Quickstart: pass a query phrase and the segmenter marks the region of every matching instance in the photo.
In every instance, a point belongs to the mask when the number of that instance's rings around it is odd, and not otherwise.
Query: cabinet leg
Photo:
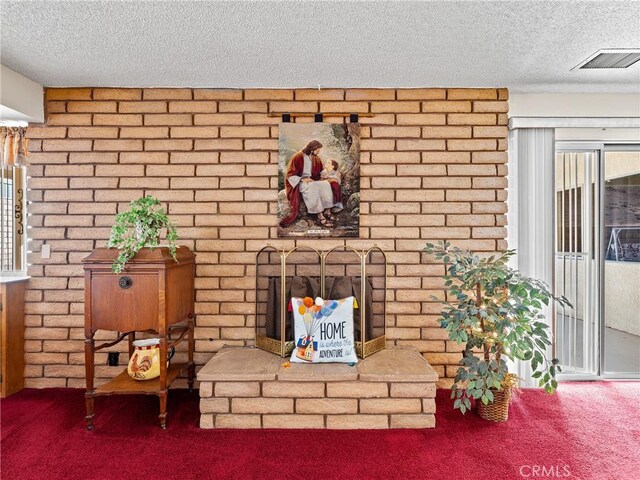
[[[94,428],[93,422],[94,414],[94,397],[90,392],[85,393],[86,416],[85,418],[87,426],[87,430],[92,431]]]
[[[193,390],[195,375],[195,364],[191,363],[188,368],[188,391],[193,394]]]
[[[166,411],[167,407],[167,392],[168,391],[164,390],[159,392],[158,397],[159,395],[160,410],[159,419],[161,428],[166,430],[166,419],[167,415]]]
[[[95,351],[94,332],[90,330],[85,330],[85,361],[86,383],[85,399],[86,409],[86,415],[85,419],[87,424],[87,428],[89,431],[93,430],[94,404],[94,375],[95,371],[94,356]]]
[[[188,389],[191,394],[193,392],[193,388],[195,376],[195,365],[193,355],[194,355],[195,341],[194,335],[195,319],[193,314],[190,314],[188,318],[188,329],[189,327],[188,336]]]

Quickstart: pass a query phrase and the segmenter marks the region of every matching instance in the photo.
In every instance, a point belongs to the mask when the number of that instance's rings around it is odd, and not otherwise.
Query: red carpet
[[[473,414],[462,415],[452,411],[447,391],[439,391],[437,401],[437,428],[431,430],[351,431],[222,431],[198,429],[198,394],[189,395],[186,391],[172,391],[170,395],[168,431],[161,431],[156,423],[157,397],[125,396],[97,398],[96,403],[96,431],[85,431],[83,391],[70,389],[26,390],[1,402],[1,479],[110,479],[243,479],[258,478],[277,479],[309,477],[315,479],[487,479],[558,478],[640,480],[640,383],[623,382],[562,384],[555,397],[536,390],[523,390],[512,405],[507,424],[489,424]]]

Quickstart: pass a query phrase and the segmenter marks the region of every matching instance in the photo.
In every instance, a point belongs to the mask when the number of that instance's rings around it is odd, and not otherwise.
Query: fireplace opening
[[[256,346],[284,357],[292,352],[294,347],[293,314],[290,307],[291,298],[318,297],[335,300],[351,296],[355,297],[353,316],[356,352],[359,357],[363,358],[385,348],[387,281],[387,261],[385,252],[376,246],[361,250],[342,245],[323,251],[306,246],[299,246],[287,251],[268,245],[256,254],[256,288],[255,292],[256,332]]]

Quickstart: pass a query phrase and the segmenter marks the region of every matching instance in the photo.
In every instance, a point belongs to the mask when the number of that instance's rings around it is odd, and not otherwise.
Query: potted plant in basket
[[[528,277],[509,267],[507,263],[516,251],[510,250],[499,255],[482,258],[472,252],[450,247],[449,243],[441,242],[437,245],[427,244],[425,251],[445,263],[446,272],[443,277],[448,291],[448,298],[443,304],[440,321],[440,326],[448,331],[450,339],[465,344],[461,361],[453,384],[451,397],[454,401],[454,407],[464,413],[471,408],[471,399],[475,400],[480,416],[488,420],[506,421],[511,392],[518,379],[516,375],[509,372],[505,359],[530,361],[533,371],[532,375],[548,393],[553,393],[557,387],[555,376],[560,370],[557,359],[548,360],[546,351],[551,342],[541,309],[552,300],[563,306],[572,307],[566,298],[553,296],[545,283]]]
[[[107,247],[119,249],[119,254],[112,266],[113,273],[119,274],[123,270],[126,263],[134,257],[137,252],[144,248],[152,248],[160,246],[159,242],[162,231],[166,229],[166,240],[170,255],[176,262],[176,241],[178,237],[175,227],[170,221],[163,209],[159,200],[151,196],[146,196],[130,202],[130,209],[117,215],[111,232]]]

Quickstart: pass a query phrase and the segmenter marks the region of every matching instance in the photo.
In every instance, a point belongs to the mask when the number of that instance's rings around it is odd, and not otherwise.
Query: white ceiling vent
[[[571,70],[580,69],[618,69],[627,68],[640,60],[640,49],[603,49],[598,51],[576,66]]]

